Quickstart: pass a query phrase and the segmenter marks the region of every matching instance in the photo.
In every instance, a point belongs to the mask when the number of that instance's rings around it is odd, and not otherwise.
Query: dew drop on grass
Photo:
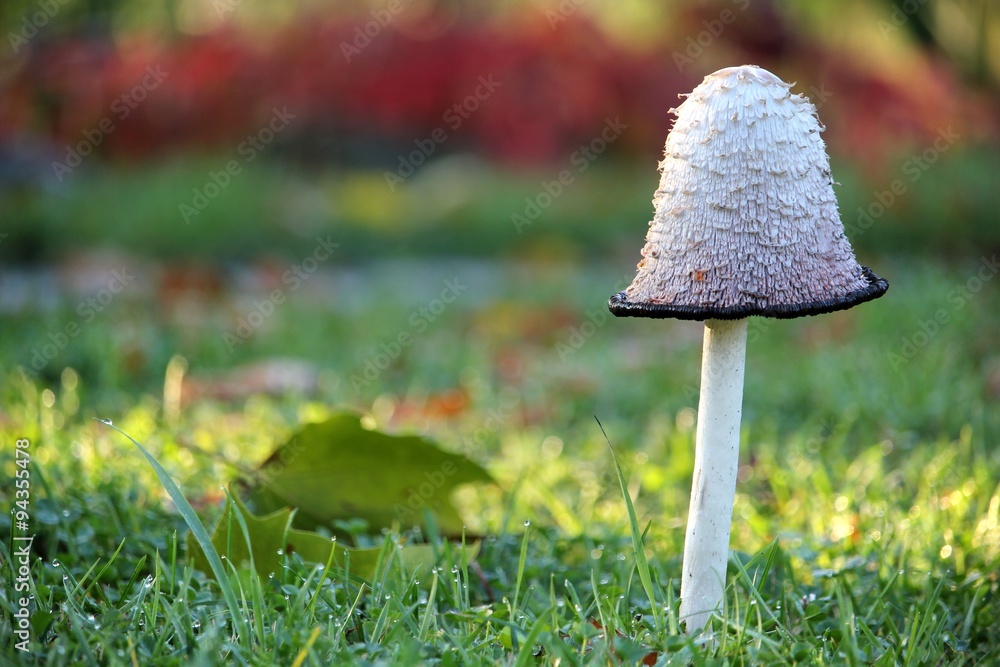
[[[56,568],[57,568],[61,567],[61,563],[58,559],[54,559],[52,562],[52,566]]]
[[[65,509],[63,510],[62,511],[62,516],[67,518],[70,517],[70,513],[69,510]]]
[[[197,630],[201,627],[201,623],[199,620],[195,620],[192,625],[193,629]]]
[[[283,556],[284,554],[284,550],[279,548],[276,553],[277,553],[278,556]]]
[[[523,525],[525,526],[523,527],[529,527],[530,525],[530,520],[525,520]]]

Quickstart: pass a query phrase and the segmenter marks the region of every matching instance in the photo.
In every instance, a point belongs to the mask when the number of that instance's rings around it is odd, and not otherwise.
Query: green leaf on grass
[[[286,555],[296,553],[306,562],[326,565],[333,550],[332,568],[369,582],[378,578],[386,568],[399,567],[404,577],[416,571],[427,572],[438,563],[442,549],[428,544],[404,545],[399,548],[355,548],[345,547],[318,533],[290,528],[293,510],[284,508],[263,516],[255,516],[232,494],[224,514],[212,535],[212,546],[240,573],[250,572],[251,563],[259,576],[266,577],[272,573],[279,573],[284,564]],[[206,572],[210,571],[207,559],[196,541],[189,541],[189,552],[195,567]],[[478,554],[478,542],[466,545],[466,558],[472,561]],[[250,542],[249,547],[234,512],[238,512],[245,521]]]
[[[457,486],[468,483],[496,483],[487,471],[466,457],[443,451],[424,438],[416,436],[395,436],[364,428],[359,417],[353,414],[341,414],[324,422],[306,425],[281,446],[256,470],[245,498],[258,514],[269,514],[288,507],[296,508],[295,528],[310,529],[320,525],[332,527],[334,521],[359,518],[366,521],[370,530],[376,532],[397,522],[401,529],[423,524],[425,509],[434,512],[441,535],[455,537],[462,535],[464,523],[451,502],[451,493]]]

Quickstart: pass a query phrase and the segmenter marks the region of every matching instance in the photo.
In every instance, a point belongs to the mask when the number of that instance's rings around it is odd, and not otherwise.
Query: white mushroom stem
[[[683,559],[680,614],[688,633],[698,632],[706,625],[712,613],[723,609],[729,542],[738,465],[742,396],[743,392],[747,327],[747,319],[733,321],[707,320],[705,326],[693,480]]]

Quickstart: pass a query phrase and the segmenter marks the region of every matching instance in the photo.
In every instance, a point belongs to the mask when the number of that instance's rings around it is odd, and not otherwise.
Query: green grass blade
[[[254,628],[258,645],[265,646],[266,638],[263,622],[264,612],[264,605],[261,584],[257,572],[253,552],[253,548],[247,523],[242,510],[227,488],[225,492],[229,506],[239,526],[246,545],[250,565],[248,582],[253,610]],[[288,524],[286,524],[282,544],[286,543]],[[235,570],[235,564],[230,561],[229,566]],[[290,523],[294,513],[288,518]]]
[[[653,617],[658,631],[662,630],[662,617],[656,597],[643,545],[643,539],[645,531],[640,532],[634,507],[627,487],[627,483],[620,465],[615,455],[613,447],[599,419],[594,416],[608,444],[628,513],[634,553],[638,572],[641,584],[650,603]]]
[[[137,563],[130,578],[127,582],[120,595],[120,602],[124,603],[126,601],[139,577],[147,559],[147,558],[144,554]]]
[[[438,581],[438,574],[435,570],[432,574],[432,580],[418,634],[419,641],[426,643],[429,630],[431,617],[435,614],[436,597]]]
[[[99,572],[93,578],[83,593],[84,597],[88,596],[93,589],[100,581],[110,568],[120,553],[125,544],[125,538],[123,538],[109,560]],[[96,590],[97,594],[107,603],[104,592],[99,586]]]
[[[250,637],[245,619],[230,581],[228,573],[212,543],[209,533],[180,489],[174,482],[169,474],[149,451],[127,433],[115,426],[109,421],[97,420],[123,435],[133,443],[150,465],[188,526],[199,545],[202,549],[222,592],[231,615],[234,627],[238,636],[246,640]]]
[[[532,629],[522,643],[515,666],[518,667],[524,667],[537,661],[536,657],[533,653],[533,648],[538,641],[542,633],[546,628],[545,624],[542,620],[548,615],[548,610],[545,610],[537,619]]]
[[[516,618],[519,610],[519,602],[521,587],[523,582],[527,556],[528,538],[530,527],[526,527],[522,540],[519,558],[517,575],[512,605],[511,606],[511,618]]]

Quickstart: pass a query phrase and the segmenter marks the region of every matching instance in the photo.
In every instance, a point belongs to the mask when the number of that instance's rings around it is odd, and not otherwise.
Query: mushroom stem
[[[707,624],[713,612],[723,610],[730,532],[737,474],[747,331],[747,319],[735,320],[706,320],[705,328],[692,491],[685,542],[682,573],[680,614],[688,633],[698,632]]]

